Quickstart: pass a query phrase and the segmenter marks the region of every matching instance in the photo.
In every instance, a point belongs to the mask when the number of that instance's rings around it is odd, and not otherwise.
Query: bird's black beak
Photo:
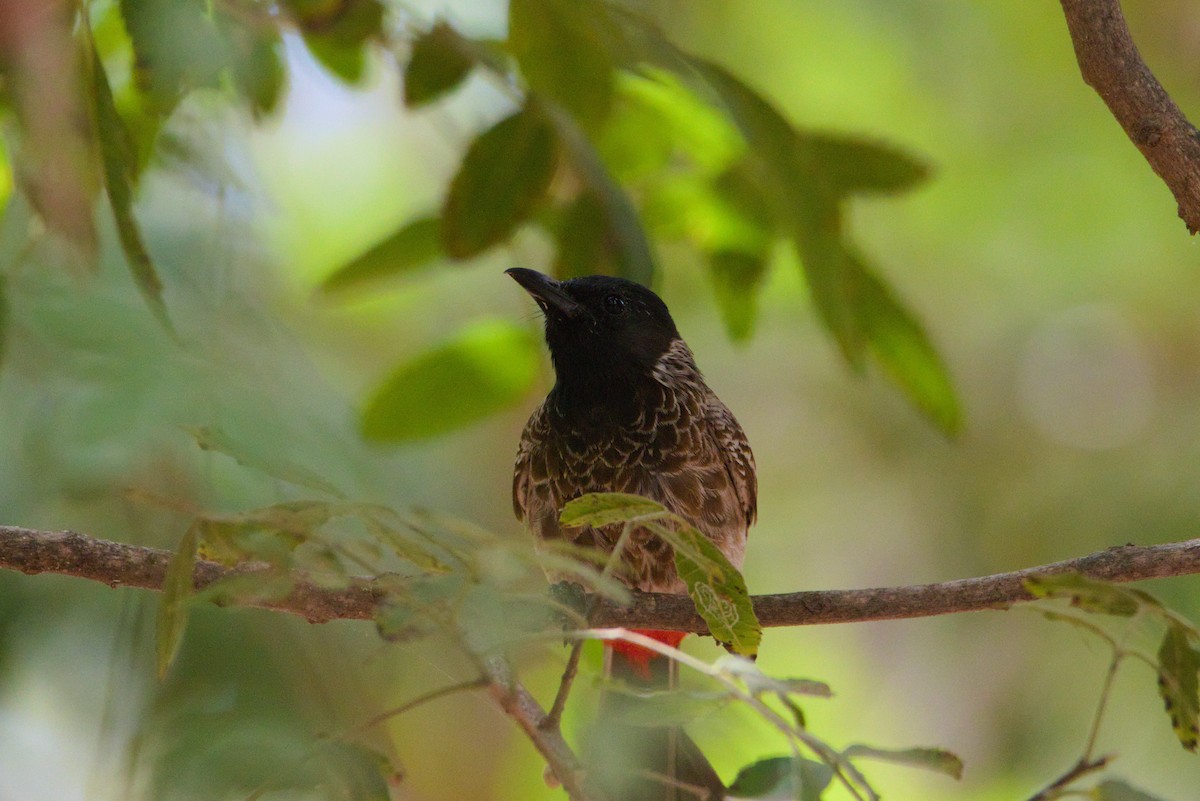
[[[583,311],[583,307],[563,290],[561,282],[534,270],[523,268],[511,268],[504,271],[515,280],[538,304],[545,313],[554,312],[561,316],[569,319],[577,316]]]

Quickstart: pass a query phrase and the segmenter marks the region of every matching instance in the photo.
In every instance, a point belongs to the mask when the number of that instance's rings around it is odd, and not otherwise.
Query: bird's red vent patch
[[[646,680],[651,679],[651,664],[654,660],[666,658],[656,652],[639,645],[622,640],[616,640],[608,643],[614,654],[614,658],[620,657],[624,659],[637,675]],[[672,631],[631,629],[635,633],[640,634],[665,644],[673,648],[678,648],[682,640],[687,636],[687,632]]]

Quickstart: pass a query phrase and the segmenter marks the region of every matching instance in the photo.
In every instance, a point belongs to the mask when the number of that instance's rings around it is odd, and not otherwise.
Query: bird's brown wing
[[[755,460],[747,438],[739,423],[727,407],[713,393],[708,396],[709,419],[735,490],[747,528],[755,522],[757,514],[757,484]]]

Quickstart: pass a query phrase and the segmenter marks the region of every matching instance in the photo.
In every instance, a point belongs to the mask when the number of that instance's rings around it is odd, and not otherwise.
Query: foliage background
[[[1058,5],[1025,0],[987,5],[929,1],[835,3],[758,0],[702,4],[667,0],[647,5],[676,42],[726,65],[806,126],[870,134],[907,147],[935,164],[935,178],[917,193],[853,205],[856,238],[922,319],[949,365],[967,415],[961,437],[947,442],[876,375],[854,379],[817,323],[793,259],[776,254],[753,339],[737,346],[723,333],[703,266],[686,248],[662,246],[662,292],[712,384],[744,423],[759,462],[761,510],[744,573],[753,592],[919,583],[1013,569],[1120,545],[1198,537],[1200,325],[1195,251],[1165,191],[1078,75]],[[203,92],[188,98],[172,120],[187,155],[164,155],[144,177],[136,209],[166,285],[166,304],[193,346],[185,355],[165,337],[132,286],[109,222],[102,222],[102,272],[83,281],[63,270],[54,247],[28,244],[11,205],[0,238],[8,308],[0,389],[0,505],[8,522],[172,547],[182,532],[179,515],[144,498],[230,512],[287,498],[289,488],[216,452],[201,452],[181,426],[213,426],[263,462],[305,466],[365,499],[444,510],[519,539],[509,506],[510,459],[523,421],[551,377],[514,407],[452,435],[395,448],[364,444],[355,415],[396,362],[419,355],[465,323],[487,315],[538,323],[522,293],[501,273],[508,265],[545,266],[546,244],[532,235],[469,263],[435,267],[333,299],[314,291],[321,279],[414,216],[436,206],[469,138],[497,116],[498,93],[478,78],[445,106],[405,113],[392,57],[374,53],[363,89],[348,90],[287,39],[289,91],[283,108],[259,124]],[[0,799],[243,797],[271,776],[289,776],[279,797],[342,797],[370,786],[370,760],[356,752],[310,748],[314,732],[338,731],[451,678],[455,657],[435,643],[384,646],[365,623],[314,627],[263,612],[199,608],[175,670],[162,686],[153,679],[153,598],[59,577],[0,574]],[[766,671],[828,680],[837,698],[807,705],[811,726],[832,741],[946,745],[967,760],[965,783],[884,766],[871,772],[891,798],[1022,798],[1076,758],[1106,666],[1106,653],[1079,633],[1016,610],[926,620],[768,632],[760,661]],[[463,694],[400,717],[370,743],[405,766],[400,798],[549,798],[534,751],[484,699]],[[1145,668],[1123,672],[1101,748],[1120,752],[1117,773],[1166,798],[1187,799],[1200,781],[1200,763],[1177,747]],[[1200,109],[1200,18],[1187,2],[1125,3],[1142,52],[1185,111]],[[712,719],[697,735],[725,771],[781,747],[744,715]],[[503,36],[503,3],[405,4],[421,20],[443,14],[476,36]],[[1194,582],[1179,579],[1152,588],[1193,620],[1200,616]],[[533,665],[529,683],[544,694],[557,680],[558,662],[546,658]]]

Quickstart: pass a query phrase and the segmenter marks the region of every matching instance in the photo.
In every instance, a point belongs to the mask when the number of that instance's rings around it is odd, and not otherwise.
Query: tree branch
[[[1200,135],[1163,88],[1142,59],[1133,41],[1118,0],[1061,0],[1082,77],[1097,92],[1130,139],[1175,196],[1179,214],[1193,235],[1200,231]]]
[[[933,584],[854,590],[823,590],[754,596],[754,607],[763,626],[791,626],[911,618],[1006,607],[1033,598],[1024,590],[1023,581],[1033,575],[1074,572],[1109,581],[1123,582],[1200,573],[1200,538],[1182,542],[1148,546],[1123,545],[1082,557],[1012,572]],[[71,532],[49,532],[0,525],[0,568],[30,574],[53,572],[99,581],[114,587],[129,586],[160,591],[171,552],[102,540]],[[369,578],[355,579],[348,588],[326,589],[300,575],[287,597],[250,601],[250,605],[301,616],[312,623],[338,619],[372,619],[385,593]],[[595,627],[624,627],[703,632],[707,629],[687,596],[635,593],[635,604],[625,608],[603,600],[596,602],[589,621]],[[249,565],[233,569],[201,560],[197,562],[193,580],[199,590],[222,578],[270,572],[264,565]]]

